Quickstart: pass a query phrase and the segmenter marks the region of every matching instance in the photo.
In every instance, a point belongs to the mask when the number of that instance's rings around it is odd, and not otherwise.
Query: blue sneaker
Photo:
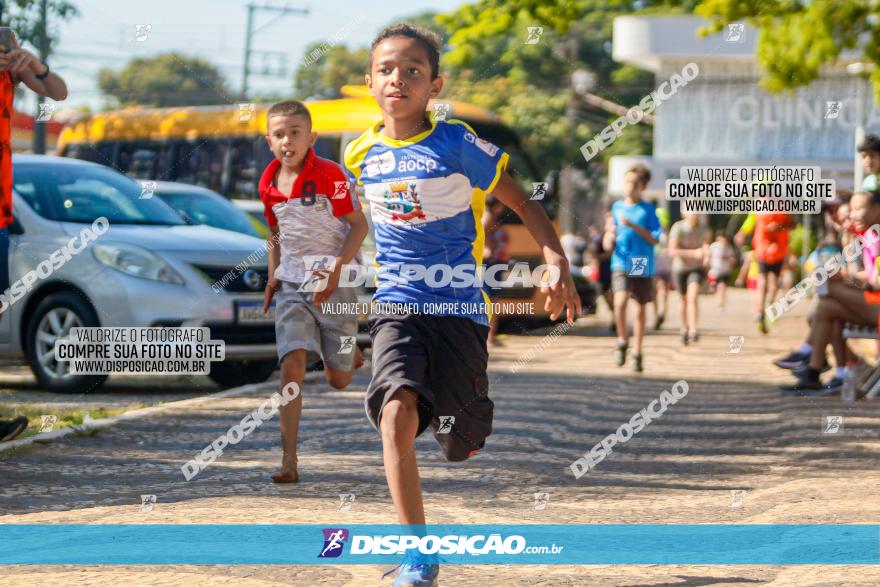
[[[416,561],[410,561],[408,560],[383,576],[383,578],[396,571],[398,572],[392,587],[435,587],[438,585],[439,565]]]
[[[818,387],[810,383],[805,383],[800,380],[794,385],[779,388],[781,395],[796,396],[808,396],[817,397],[828,396],[840,393],[844,384],[843,378],[834,377],[828,384],[822,384],[820,380]]]

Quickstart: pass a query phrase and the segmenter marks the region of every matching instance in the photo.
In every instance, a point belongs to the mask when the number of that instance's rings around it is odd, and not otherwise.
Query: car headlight
[[[153,253],[139,246],[121,243],[113,244],[96,244],[92,246],[93,255],[100,263],[132,276],[175,284],[184,285],[184,280],[169,264]]]

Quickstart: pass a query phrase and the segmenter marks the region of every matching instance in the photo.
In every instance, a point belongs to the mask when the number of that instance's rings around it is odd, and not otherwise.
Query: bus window
[[[93,144],[80,144],[74,145],[61,155],[107,166],[115,167],[114,156],[114,150],[117,143],[109,142]]]
[[[137,179],[164,179],[168,170],[173,163],[171,159],[171,145],[167,142],[140,142],[120,143],[118,156],[119,162],[119,169],[128,176]]]
[[[319,137],[314,147],[315,155],[339,163],[341,160],[341,138],[338,136],[331,136],[327,137]],[[267,143],[264,139],[260,139],[258,149],[256,178],[251,193],[242,195],[243,198],[258,198],[257,188],[257,184],[265,168],[274,157]]]
[[[259,175],[256,162],[256,154],[261,144],[266,145],[264,138],[244,138],[242,139],[232,139],[231,144],[230,162],[231,162],[229,191],[226,196],[230,198],[243,199],[253,198],[256,192]]]
[[[211,138],[198,141],[187,141],[179,143],[175,157],[177,165],[173,165],[176,171],[175,181],[202,186],[222,194],[223,188],[223,169],[227,151],[230,147],[227,140]]]
[[[319,137],[314,147],[315,153],[318,157],[324,158],[339,163],[342,159],[342,154],[340,150],[340,137],[336,136],[329,136],[325,137]]]
[[[132,155],[132,162],[127,173],[130,177],[138,179],[148,179],[156,177],[157,173],[158,154],[154,151],[143,149],[137,149]]]

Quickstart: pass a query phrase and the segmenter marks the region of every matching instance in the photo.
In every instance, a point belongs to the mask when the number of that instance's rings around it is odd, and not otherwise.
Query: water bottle
[[[856,400],[856,375],[853,369],[848,366],[845,370],[843,381],[843,386],[841,392],[841,400],[847,402],[852,402]]]

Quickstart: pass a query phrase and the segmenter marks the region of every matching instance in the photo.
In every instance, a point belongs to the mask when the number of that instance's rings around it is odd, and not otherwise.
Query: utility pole
[[[261,29],[267,26],[278,18],[291,14],[309,15],[309,9],[301,9],[263,5],[247,4],[246,30],[241,97],[242,101],[247,100],[249,90],[248,85],[250,70],[250,61],[252,53],[251,45],[253,35]],[[275,17],[257,29],[253,29],[254,13],[258,11],[276,13]]]
[[[48,12],[48,0],[40,0],[39,18],[37,32],[37,47],[40,61],[43,63],[47,62],[50,49],[50,44],[48,32],[47,14]],[[32,151],[36,154],[45,154],[46,148],[46,122],[41,119],[41,107],[45,102],[45,97],[37,94],[36,101],[36,111],[32,141]]]
[[[560,180],[558,217],[560,226],[561,234],[574,233],[574,208],[575,202],[574,167],[569,161],[564,166],[560,171]],[[571,143],[572,151],[576,150],[575,132],[576,128],[576,113],[578,98],[574,83],[575,79],[573,69],[570,86],[571,96],[567,104],[565,117]],[[572,34],[566,43],[569,55],[569,61],[573,67],[577,60],[578,44],[576,39]]]

